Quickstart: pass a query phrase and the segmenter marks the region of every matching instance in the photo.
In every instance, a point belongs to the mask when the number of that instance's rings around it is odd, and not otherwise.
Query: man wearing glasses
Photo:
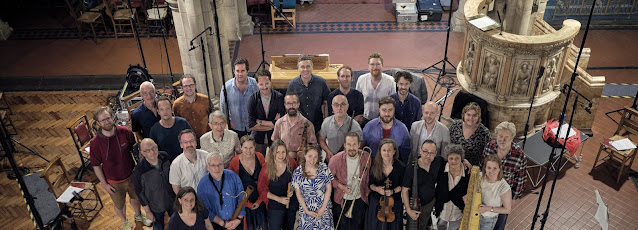
[[[222,161],[222,157],[218,152],[213,152],[207,157],[206,166],[208,171],[201,180],[197,189],[197,195],[208,211],[208,217],[215,230],[221,230],[244,229],[240,225],[246,213],[245,208],[241,208],[237,219],[232,219],[234,213],[244,195],[244,190],[242,182],[239,176],[233,171],[228,169],[224,169],[224,165]]]
[[[140,93],[144,103],[141,104],[131,112],[131,126],[135,136],[137,142],[141,141],[144,138],[150,137],[150,130],[152,126],[160,120],[160,117],[157,110],[156,101],[156,92],[155,87],[150,81],[144,81],[140,86]]]
[[[338,79],[339,83],[339,87],[331,92],[328,96],[327,103],[328,101],[328,114],[333,116],[334,112],[331,105],[335,96],[340,95],[344,95],[351,106],[348,106],[347,110],[347,114],[351,116],[354,114],[353,118],[360,124],[363,122],[364,104],[363,94],[359,91],[353,88],[351,84],[353,79],[351,67],[347,66],[342,66],[337,72]]]
[[[169,181],[175,194],[179,191],[181,187],[189,186],[196,189],[200,181],[206,173],[206,160],[209,154],[207,151],[196,149],[196,140],[194,131],[190,129],[186,129],[181,131],[178,137],[180,145],[184,150],[183,153],[176,157],[171,164],[169,174]]]
[[[368,63],[370,72],[359,77],[357,81],[356,88],[358,90],[363,94],[364,100],[364,120],[361,126],[364,126],[371,120],[379,117],[378,103],[380,99],[396,92],[396,84],[391,76],[382,72],[383,68],[383,59],[380,53],[372,53],[368,59]]]
[[[320,131],[319,142],[322,149],[326,154],[327,160],[329,161],[331,157],[339,152],[342,146],[344,146],[346,134],[349,132],[354,132],[359,136],[359,140],[363,140],[362,130],[358,122],[346,114],[349,106],[346,96],[342,95],[336,95],[332,101],[332,109],[335,114],[329,117],[324,120]]]
[[[207,117],[209,113],[209,99],[205,94],[197,93],[196,88],[197,85],[196,80],[192,75],[186,74],[180,79],[183,95],[175,100],[173,108],[174,115],[186,119],[195,132],[198,140],[202,135],[210,130],[207,124]]]
[[[125,230],[131,229],[130,223],[126,217],[126,209],[125,207],[126,195],[128,193],[131,205],[135,212],[135,220],[149,226],[152,222],[141,214],[140,203],[136,195],[132,177],[134,165],[135,164],[131,154],[135,140],[133,134],[127,127],[115,125],[113,118],[113,112],[109,107],[103,106],[96,109],[93,114],[93,118],[97,123],[99,127],[97,134],[90,142],[90,161],[94,169],[94,171],[102,186],[110,195],[113,201],[115,211],[122,221],[122,225]]]
[[[303,157],[303,153],[300,149],[304,127],[306,130],[305,144],[310,143],[315,143],[317,142],[315,134],[315,130],[313,124],[299,112],[299,102],[297,93],[288,92],[284,98],[284,103],[287,113],[283,117],[276,121],[273,133],[271,138],[273,141],[280,139],[285,143],[289,152],[289,155],[297,160]]]
[[[150,220],[154,221],[153,226],[154,229],[164,229],[164,218],[166,211],[170,217],[173,212],[172,206],[175,198],[175,194],[169,182],[169,171],[171,163],[168,159],[168,154],[163,151],[158,153],[158,147],[154,141],[149,138],[144,138],[139,145],[140,153],[144,156],[135,167],[133,174],[134,178],[133,180],[136,194],[139,198],[141,205],[148,216]]]
[[[250,130],[248,112],[248,103],[252,95],[259,90],[255,79],[251,77],[248,77],[249,64],[246,58],[237,58],[234,63],[234,71],[235,77],[229,80],[224,84],[227,91],[227,95],[224,95],[224,89],[222,88],[220,95],[220,106],[222,113],[227,114],[228,110],[230,121],[229,128],[238,134],[239,138],[250,134]],[[226,101],[225,96],[227,96],[228,103],[226,106]]]

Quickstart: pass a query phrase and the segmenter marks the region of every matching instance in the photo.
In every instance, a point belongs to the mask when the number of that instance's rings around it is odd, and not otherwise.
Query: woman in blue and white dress
[[[293,172],[292,181],[300,207],[299,212],[299,229],[334,229],[333,218],[330,199],[332,187],[330,182],[334,178],[329,169],[325,163],[320,163],[319,158],[320,149],[318,145],[309,145],[300,161],[299,167]]]

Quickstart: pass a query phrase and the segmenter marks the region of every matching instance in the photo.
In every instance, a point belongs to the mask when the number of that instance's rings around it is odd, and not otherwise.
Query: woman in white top
[[[482,197],[482,203],[479,207],[479,212],[481,213],[480,224],[480,230],[492,230],[494,227],[498,219],[498,214],[509,214],[511,210],[512,198],[510,185],[503,179],[503,174],[501,162],[497,155],[488,155],[485,159],[482,171],[483,176],[481,181]]]

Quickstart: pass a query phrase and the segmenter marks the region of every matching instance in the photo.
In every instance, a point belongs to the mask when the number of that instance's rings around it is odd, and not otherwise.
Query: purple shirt
[[[409,132],[405,125],[400,121],[394,118],[393,125],[391,129],[390,138],[396,141],[399,152],[400,160],[403,162],[407,162],[410,152],[410,147]],[[365,142],[365,146],[369,146],[371,149],[371,155],[373,159],[376,156],[379,144],[383,138],[383,129],[379,116],[366,124],[363,130],[363,135]]]

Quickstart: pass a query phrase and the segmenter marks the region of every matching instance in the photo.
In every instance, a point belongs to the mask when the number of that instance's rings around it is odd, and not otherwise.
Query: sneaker
[[[582,156],[578,156],[576,159],[576,162],[574,167],[577,168],[579,168],[582,160]]]
[[[130,221],[129,223],[128,218],[126,221],[122,222],[122,229],[125,230],[130,230],[132,229],[130,225]]]
[[[153,222],[151,220],[147,219],[145,215],[143,214],[135,214],[135,221],[141,222],[146,226],[148,227],[151,226]]]

